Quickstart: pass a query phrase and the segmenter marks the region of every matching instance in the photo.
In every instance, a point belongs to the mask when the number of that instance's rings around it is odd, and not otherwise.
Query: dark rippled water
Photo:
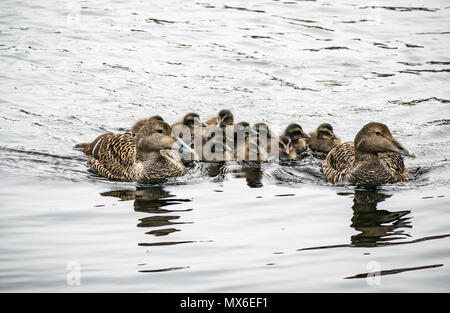
[[[450,5],[446,0],[418,1],[218,1],[5,1],[0,2],[0,192],[0,290],[5,291],[98,291],[197,292],[254,291],[258,292],[343,291],[449,291],[450,181],[450,56]],[[298,122],[309,132],[322,122],[331,122],[343,141],[350,140],[367,121],[386,122],[395,137],[418,156],[405,161],[413,179],[409,182],[367,190],[327,184],[320,173],[320,159],[310,153],[298,163],[243,164],[236,162],[218,165],[195,164],[186,176],[158,186],[141,186],[131,183],[110,182],[88,172],[83,154],[72,149],[74,144],[91,140],[103,132],[126,132],[137,119],[159,114],[172,123],[188,111],[197,111],[205,120],[222,108],[230,108],[238,120],[268,123],[277,134],[290,122]]]

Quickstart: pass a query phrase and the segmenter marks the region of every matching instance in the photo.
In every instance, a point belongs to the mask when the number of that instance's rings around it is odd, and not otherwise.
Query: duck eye
[[[378,131],[376,131],[375,133],[376,135],[380,135],[382,134]]]
[[[157,132],[159,133],[163,133],[165,132],[161,129],[158,129]]]

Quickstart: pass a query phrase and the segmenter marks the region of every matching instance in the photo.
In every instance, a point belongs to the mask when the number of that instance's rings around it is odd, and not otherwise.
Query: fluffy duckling
[[[354,142],[346,142],[332,149],[328,154],[322,165],[322,170],[327,180],[332,183],[343,182],[348,182],[354,184],[362,184],[375,185],[408,181],[408,172],[404,165],[402,155],[414,158],[415,154],[407,150],[397,141],[392,136],[387,126],[381,123],[372,122],[365,125],[356,135]]]
[[[193,151],[183,142],[179,139],[171,136],[171,127],[165,122],[155,119],[150,119],[142,125],[137,134],[106,134],[98,136],[93,142],[84,145],[83,150],[88,156],[88,163],[93,171],[108,179],[126,181],[135,181],[141,183],[151,183],[163,181],[168,177],[183,176],[186,172],[185,167],[181,161],[179,153],[184,151],[191,152]]]
[[[148,120],[153,119],[161,121],[164,121],[164,119],[160,116],[158,114],[147,119],[144,119],[140,120],[133,125],[131,129],[131,133],[136,134],[138,133],[140,129]]]
[[[253,130],[248,122],[243,121],[236,124],[234,128],[234,154],[236,159],[247,161],[261,161],[261,153],[256,141],[257,139],[257,132]]]
[[[281,136],[279,139],[279,158],[282,160],[296,160],[297,158],[297,152],[295,147],[294,147],[292,139],[288,136]]]
[[[230,110],[226,109],[221,109],[223,110],[219,111],[218,115],[206,121],[207,126],[208,125],[215,125],[219,127],[223,128],[227,126],[233,126],[234,124],[234,117]]]
[[[185,115],[182,120],[175,123],[171,126],[174,133],[193,149],[197,150],[197,146],[201,148],[203,133],[203,127],[207,126],[205,123],[201,122],[201,117],[196,113],[192,112]],[[201,151],[195,151],[198,153],[201,155]],[[197,137],[197,142],[195,141]]]
[[[230,140],[227,138],[223,138],[220,136],[212,136],[209,140],[205,142],[203,146],[202,161],[207,162],[227,162],[232,161],[233,155],[232,150],[226,142]]]
[[[307,146],[307,141],[310,137],[305,133],[300,125],[295,123],[292,123],[288,125],[283,133],[283,136],[286,136],[290,138],[292,142],[291,144],[293,148],[296,152],[298,154],[306,150]]]
[[[315,151],[327,153],[332,149],[337,146],[341,143],[340,139],[334,134],[332,125],[328,123],[324,123],[320,125],[314,132],[310,133],[310,137],[308,140],[308,144],[311,149]]]
[[[259,157],[259,161],[266,161],[270,158],[277,158],[278,149],[276,148],[277,140],[273,135],[270,129],[266,123],[261,122],[254,124],[253,128],[256,132],[256,143],[258,147],[260,156]],[[273,150],[272,147],[273,145],[275,145]]]
[[[205,127],[206,127],[206,124],[202,122],[200,117],[197,113],[193,112],[190,113],[186,114],[183,118],[183,119],[175,123],[171,126],[173,130],[177,125],[183,125],[188,126],[191,131],[192,135],[196,126]]]

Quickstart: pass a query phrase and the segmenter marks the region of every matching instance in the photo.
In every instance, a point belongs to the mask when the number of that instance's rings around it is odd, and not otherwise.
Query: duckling
[[[151,119],[155,119],[160,121],[164,121],[164,119],[160,116],[158,114],[147,119],[144,119],[140,120],[133,125],[131,129],[131,133],[136,134],[138,133],[140,129],[147,121]]]
[[[248,122],[243,121],[236,124],[234,128],[234,155],[236,159],[247,161],[261,161],[261,153],[256,141],[257,139],[257,132],[253,130]]]
[[[293,148],[296,152],[298,154],[306,150],[307,146],[307,141],[310,137],[305,133],[300,125],[295,123],[290,123],[286,128],[282,136],[286,136],[290,138],[292,142],[291,144]]]
[[[198,160],[202,153],[201,149],[203,133],[203,127],[208,126],[202,122],[200,116],[196,113],[192,112],[185,115],[183,119],[175,123],[171,126],[174,133],[176,135],[181,139],[193,149],[195,150],[196,154],[187,156],[185,155],[182,156],[184,162],[185,161]]]
[[[219,127],[223,128],[227,126],[233,126],[234,124],[234,117],[230,110],[226,109],[222,109],[218,114],[217,116],[213,117],[206,121],[207,126],[208,125],[215,125]]]
[[[293,143],[292,139],[288,136],[281,136],[279,139],[279,158],[282,160],[296,160],[297,158],[297,151],[293,144]]]
[[[208,126],[205,123],[201,122],[201,118],[200,117],[197,113],[192,112],[187,114],[183,117],[183,119],[175,123],[171,126],[173,130],[175,133],[179,132],[180,134],[180,138],[183,134],[184,136],[185,129],[183,129],[181,125],[188,127],[190,134],[190,138],[183,138],[186,143],[191,145],[191,149],[193,147],[194,141],[194,137],[196,129],[200,130],[199,135],[200,136],[202,135],[202,131],[196,127],[204,127]]]
[[[233,152],[227,143],[229,140],[229,138],[221,138],[221,136],[214,136],[204,143],[203,148],[202,161],[207,162],[230,162],[233,158]]]
[[[165,122],[155,119],[149,119],[140,129],[137,134],[104,134],[99,136],[91,143],[85,144],[83,150],[88,156],[88,163],[91,169],[102,176],[112,180],[129,181],[135,181],[141,183],[152,183],[162,181],[169,177],[181,176],[186,173],[185,167],[181,161],[179,153],[184,151],[191,152],[193,151],[183,142],[179,139],[171,136],[171,127]]]
[[[332,149],[337,146],[341,143],[340,139],[334,134],[332,125],[328,123],[323,123],[319,125],[315,131],[310,133],[310,137],[308,140],[308,144],[311,149],[315,151],[328,153]]]
[[[262,122],[254,124],[253,128],[256,132],[256,143],[259,148],[259,153],[261,154],[260,161],[267,161],[270,156],[272,156],[276,158],[277,157],[272,155],[275,154],[279,151],[276,149],[272,149],[272,145],[275,144],[276,146],[276,140],[267,124]]]
[[[377,185],[387,183],[405,182],[408,181],[408,172],[404,165],[403,159],[401,155],[414,158],[415,154],[407,150],[397,141],[393,138],[388,127],[383,123],[372,122],[365,125],[357,134],[353,142],[346,142],[332,149],[328,154],[322,165],[322,170],[327,180],[332,183],[343,182],[349,182],[353,184],[360,184]]]
[[[195,126],[199,126],[204,127],[208,126],[205,123],[201,122],[201,118],[200,117],[197,113],[193,112],[190,112],[183,117],[183,119],[175,123],[171,126],[173,130],[173,128],[178,125],[184,125],[188,127],[192,130],[193,130]]]

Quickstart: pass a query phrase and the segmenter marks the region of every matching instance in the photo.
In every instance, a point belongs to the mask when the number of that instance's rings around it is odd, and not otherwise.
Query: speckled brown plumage
[[[354,142],[346,142],[332,149],[328,154],[322,165],[322,170],[327,180],[332,183],[343,182],[348,182],[354,184],[359,184],[378,185],[388,183],[395,183],[408,181],[408,172],[404,165],[403,159],[400,153],[414,157],[414,155],[405,149],[394,139],[385,125],[380,123],[369,123],[363,127],[356,137]]]
[[[83,150],[88,156],[88,163],[91,169],[102,176],[112,180],[129,181],[134,181],[144,183],[150,183],[162,181],[169,177],[185,175],[186,171],[180,159],[179,153],[170,146],[175,145],[175,140],[169,136],[171,130],[170,126],[163,122],[156,120],[148,120],[141,128],[137,134],[107,134],[101,135],[95,139],[92,143],[86,144]]]

